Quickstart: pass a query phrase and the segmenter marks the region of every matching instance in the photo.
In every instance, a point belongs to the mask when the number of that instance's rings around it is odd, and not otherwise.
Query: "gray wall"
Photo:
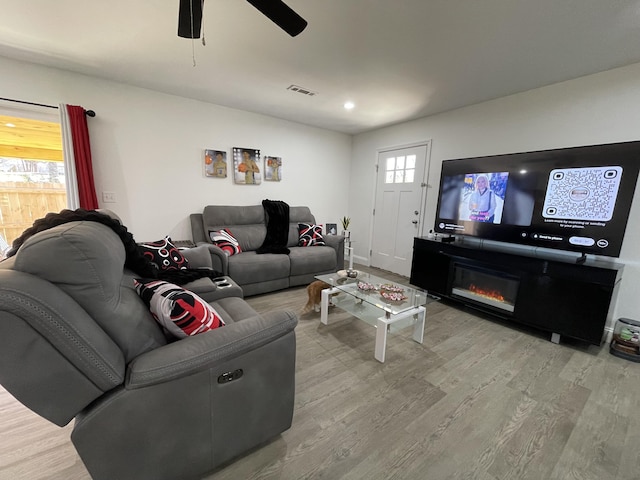
[[[433,225],[441,163],[444,159],[634,140],[640,140],[640,63],[354,136],[342,134],[81,75],[0,57],[0,89],[2,96],[49,104],[70,103],[97,110],[97,117],[89,120],[98,195],[103,191],[116,192],[117,203],[100,205],[117,212],[139,240],[152,240],[170,233],[175,239],[189,238],[188,215],[207,204],[256,205],[264,198],[281,199],[293,205],[309,205],[320,223],[337,222],[344,215],[351,216],[356,259],[367,264],[370,246],[377,152],[382,149],[431,140],[431,155],[425,226]],[[231,178],[221,179],[204,177],[202,152],[206,148],[229,150],[234,146],[260,148],[263,155],[281,156],[284,162],[282,182],[264,182],[259,186],[234,185]],[[615,315],[638,318],[640,299],[634,286],[640,284],[640,188],[636,193],[621,257],[626,266]]]

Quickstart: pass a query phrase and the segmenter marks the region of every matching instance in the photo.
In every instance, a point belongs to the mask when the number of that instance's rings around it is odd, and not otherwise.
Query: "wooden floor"
[[[463,479],[493,480],[640,479],[640,365],[611,356],[606,345],[599,348],[565,341],[558,345],[551,343],[547,335],[498,322],[435,301],[427,306],[427,321],[423,345],[411,341],[411,328],[390,336],[384,365],[373,359],[375,328],[336,309],[329,314],[336,322],[324,327],[315,312],[302,316],[297,329],[297,381],[296,406],[291,430],[204,478],[211,480],[280,479],[413,479],[420,480]],[[1,389],[0,394],[0,480],[61,480],[90,479],[69,441],[70,426],[61,429],[37,417]],[[306,290],[302,287],[247,299],[259,312],[282,307],[300,311],[306,302]],[[406,279],[388,274],[390,280],[406,284]]]

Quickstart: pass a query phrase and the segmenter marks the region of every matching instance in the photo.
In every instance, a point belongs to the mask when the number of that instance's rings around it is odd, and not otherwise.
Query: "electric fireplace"
[[[444,242],[426,238],[415,238],[410,283],[428,291],[430,295],[476,309],[492,316],[522,324],[551,333],[551,341],[558,343],[562,335],[597,345],[601,345],[607,319],[612,320],[616,294],[622,277],[623,265],[613,262],[587,260],[579,263],[574,259],[533,257],[467,246],[459,242]]]
[[[452,297],[460,297],[472,302],[498,309],[506,313],[513,314],[520,280],[518,277],[499,271],[461,263],[453,263],[453,282],[451,292]]]

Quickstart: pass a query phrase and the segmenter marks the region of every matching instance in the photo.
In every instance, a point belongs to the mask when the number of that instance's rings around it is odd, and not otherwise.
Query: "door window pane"
[[[386,159],[386,169],[387,171],[394,170],[395,168],[395,157],[390,157]]]
[[[416,155],[406,155],[408,156],[388,157],[386,160],[385,183],[413,183],[415,179]]]
[[[394,183],[394,172],[392,171],[388,171],[387,173],[386,171],[385,183]]]
[[[409,169],[405,171],[405,174],[404,183],[413,183],[415,170],[411,169],[410,171]]]

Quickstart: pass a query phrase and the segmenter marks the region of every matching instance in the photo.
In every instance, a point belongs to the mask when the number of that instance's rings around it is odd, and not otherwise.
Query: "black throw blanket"
[[[100,223],[112,229],[122,241],[126,253],[124,267],[132,271],[141,278],[149,278],[163,280],[180,285],[205,277],[213,278],[222,276],[222,273],[207,269],[160,270],[143,255],[133,236],[124,225],[117,220],[103,213],[93,210],[79,209],[73,210],[65,209],[58,213],[47,213],[45,217],[38,219],[13,242],[12,249],[7,253],[8,257],[15,255],[24,242],[35,234],[66,223],[77,221],[91,221]]]
[[[271,253],[280,254],[289,254],[290,250],[287,248],[289,227],[289,205],[282,201],[263,200],[262,204],[265,212],[267,227],[266,237],[261,247],[256,250],[257,254]]]

